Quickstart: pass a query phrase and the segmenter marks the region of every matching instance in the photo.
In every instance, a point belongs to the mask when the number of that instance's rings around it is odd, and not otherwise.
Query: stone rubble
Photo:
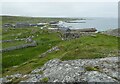
[[[31,42],[33,43],[21,44],[23,45],[14,46],[7,48],[3,48],[5,49],[0,50],[0,52],[6,52],[19,49],[31,47],[36,47],[37,46],[37,42],[35,41]]]
[[[56,46],[52,48],[45,52],[38,57],[42,58],[40,57],[44,57],[49,53],[50,53],[54,51],[59,51],[60,50],[58,46]]]
[[[22,77],[27,77],[27,79],[23,81],[20,81],[20,83],[27,82],[41,82],[44,78],[48,78],[48,82],[112,82],[116,84],[116,83],[118,84],[119,83],[118,70],[119,70],[118,65],[119,62],[118,57],[105,57],[107,58],[90,59],[82,59],[74,60],[62,61],[59,59],[55,59],[51,60],[44,64],[45,65],[41,67],[34,70],[29,74],[22,75],[18,74],[10,76],[5,77],[1,79],[0,80],[3,80],[7,82],[14,78],[15,77],[19,77],[17,78]],[[97,70],[87,70],[86,68],[87,66],[92,67],[99,67],[99,69]],[[9,78],[12,77],[11,79]],[[40,73],[41,72],[43,73]]]
[[[120,28],[116,28],[118,29],[110,29],[106,31],[100,32],[107,35],[117,36],[115,37],[120,37]]]

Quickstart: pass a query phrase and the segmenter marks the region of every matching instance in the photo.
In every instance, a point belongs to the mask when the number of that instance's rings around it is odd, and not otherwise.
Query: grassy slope
[[[3,71],[5,67],[6,68],[13,66],[18,65],[39,55],[49,49],[53,46],[54,46],[58,43],[60,42],[60,38],[59,38],[57,33],[47,33],[46,29],[45,31],[44,31],[38,28],[34,29],[37,31],[33,34],[30,34],[31,31],[33,31],[33,27],[32,29],[28,29],[27,31],[28,33],[29,31],[29,36],[33,35],[34,36],[35,36],[34,40],[36,40],[38,44],[38,46],[36,47],[27,48],[18,50],[16,50],[9,52],[3,53]],[[4,43],[3,48],[9,44],[9,46],[14,46],[10,44],[12,43]],[[25,34],[23,34],[19,37],[23,37],[28,35],[27,33]],[[12,30],[15,31],[18,33],[17,31],[19,31],[20,29],[15,29],[17,30]],[[19,42],[14,42],[14,45],[17,45],[18,43]],[[22,33],[27,32],[25,31],[26,30],[22,29],[20,30],[24,30]],[[38,37],[35,35],[39,35]],[[4,33],[3,36],[5,36]],[[11,30],[10,33],[12,32]],[[30,53],[33,52],[35,53]]]
[[[69,60],[83,58],[88,58],[86,59],[92,58],[96,58],[105,57],[110,55],[114,56],[117,55],[118,45],[118,41],[116,40],[119,40],[115,37],[109,36],[98,34],[97,33],[97,37],[93,37],[89,36],[87,37],[83,37],[79,39],[75,40],[73,40],[70,42],[65,43],[61,44],[64,49],[65,52],[66,50],[65,54],[60,58],[63,60]]]
[[[62,60],[70,60],[82,58],[97,58],[109,56],[117,56],[118,44],[118,38],[116,37],[99,34],[98,33],[96,37],[89,36],[85,37],[78,38],[80,39],[75,39],[68,41],[60,41],[62,40],[58,37],[59,33],[54,33],[56,32],[50,33],[48,33],[48,30],[42,30],[38,28],[20,28],[16,29],[13,29],[3,30],[3,38],[1,39],[5,40],[18,38],[22,38],[30,36],[35,36],[34,41],[35,39],[38,43],[38,46],[36,47],[27,48],[4,53],[2,54],[3,60],[3,75],[11,74],[19,72],[22,73],[28,73],[34,69],[41,66],[45,63],[51,59],[58,58],[59,58]],[[60,50],[47,54],[47,56],[43,58],[39,58],[39,55],[44,52],[51,48],[51,47],[56,46],[56,45],[60,47]],[[14,19],[9,19],[8,21],[8,16],[6,19],[5,17],[4,24],[5,22],[9,22],[13,23],[17,21],[25,21],[25,19],[17,17],[21,20],[16,19],[18,18],[16,17],[14,17],[15,21],[12,20]],[[6,47],[13,46],[13,44],[4,44],[3,47],[6,46]],[[14,45],[18,45],[16,41]],[[12,67],[14,66],[19,66],[17,67]],[[33,18],[32,21],[34,22]],[[38,21],[36,20],[35,20],[36,22]]]
[[[34,23],[45,22],[54,21],[58,21],[63,20],[61,21],[72,20],[76,20],[72,18],[55,18],[41,17],[29,17],[15,16],[2,16],[2,21],[3,25],[5,23],[12,23],[13,24],[17,22],[23,22]],[[76,19],[77,19],[77,18],[76,17]]]
[[[56,45],[56,44],[60,47],[60,51],[56,51],[49,54],[45,57],[44,58],[40,58],[38,57],[40,54],[48,49],[47,45],[45,42],[45,46],[41,46],[34,48],[25,49],[20,52],[22,50],[19,50],[11,52],[3,54],[4,57],[5,54],[5,58],[3,57],[3,64],[12,63],[12,60],[14,64],[15,62],[15,61],[19,64],[20,64],[19,67],[15,68],[11,67],[12,68],[6,68],[6,70],[10,70],[10,72],[6,72],[5,74],[9,74],[15,72],[28,73],[32,70],[39,66],[41,66],[46,62],[51,59],[58,58],[60,58],[62,60],[70,60],[84,58],[90,59],[93,58],[98,58],[105,57],[110,55],[113,56],[117,56],[118,44],[117,38],[112,36],[109,36],[98,34],[97,37],[90,37],[92,36],[86,37],[82,37],[79,39],[68,41],[62,41],[58,43],[58,42],[52,45]],[[19,61],[19,60],[24,62],[25,61],[27,62],[25,64],[18,63]],[[27,58],[31,59],[27,61],[26,60],[23,60]],[[35,52],[33,53],[25,53],[27,52]],[[16,55],[22,55],[20,56],[14,56]],[[9,55],[7,56],[6,54],[7,54]],[[16,65],[15,63],[14,65]],[[40,50],[41,49],[43,50]],[[5,60],[5,63],[4,61]]]

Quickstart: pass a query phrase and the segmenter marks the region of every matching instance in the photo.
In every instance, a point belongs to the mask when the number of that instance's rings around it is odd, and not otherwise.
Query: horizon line
[[[117,17],[109,17],[97,16],[75,16],[77,17],[73,16],[31,16],[21,15],[17,15],[5,14],[0,14],[0,16],[13,16],[24,17],[28,17],[41,18],[93,18],[97,17],[104,18],[119,18]]]

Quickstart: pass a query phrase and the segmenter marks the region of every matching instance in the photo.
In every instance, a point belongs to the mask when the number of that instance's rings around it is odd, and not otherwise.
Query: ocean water
[[[116,18],[89,18],[86,20],[77,20],[74,22],[86,22],[84,23],[64,23],[63,26],[69,26],[71,28],[76,29],[89,28],[95,28],[99,31],[103,31],[111,29],[115,29],[118,28],[118,19]]]

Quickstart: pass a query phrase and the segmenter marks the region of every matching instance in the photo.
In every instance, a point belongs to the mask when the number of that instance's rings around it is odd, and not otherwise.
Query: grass
[[[69,41],[61,41],[59,37],[58,38],[58,33],[44,33],[47,31],[43,31],[41,29],[38,35],[40,36],[33,39],[36,40],[38,42],[38,46],[36,47],[27,48],[18,50],[16,50],[9,52],[3,53],[3,75],[6,75],[15,73],[19,72],[24,74],[29,73],[34,69],[37,67],[43,66],[44,64],[45,63],[50,60],[55,58],[59,58],[62,60],[69,60],[80,59],[84,59],[99,58],[108,56],[108,54],[112,54],[114,56],[119,56],[117,55],[118,45],[118,41],[117,43],[118,38],[116,37],[99,34],[97,34],[96,38],[95,38],[91,36],[82,37],[78,39],[74,39]],[[51,48],[54,46],[58,46],[60,49],[59,51],[51,52],[53,53],[48,53],[46,57],[42,58],[39,58],[39,55]],[[12,66],[18,66],[17,68],[13,68]],[[34,53],[29,53],[32,52]],[[41,32],[43,33],[40,33]]]
[[[98,33],[96,38],[90,36],[82,37],[78,39],[74,39],[69,41],[65,41],[61,42],[58,46],[62,47],[61,48],[60,51],[51,53],[47,56],[52,56],[54,55],[62,60],[67,60],[82,59],[100,58],[109,56],[110,55],[114,56],[118,56],[118,40],[119,38],[111,36],[110,36],[99,34]]]
[[[42,79],[41,82],[48,82],[49,79],[46,77]]]
[[[40,71],[36,74],[43,74],[43,71]]]
[[[101,58],[111,56],[118,56],[118,42],[120,38],[117,38],[117,37],[100,34],[96,34],[96,37],[90,36],[81,37],[77,39],[68,40],[63,42],[59,36],[60,33],[55,32],[51,32],[48,30],[47,29],[43,30],[38,27],[39,28],[21,28],[15,29],[11,28],[5,29],[0,30],[1,32],[2,30],[2,40],[13,40],[17,38],[17,39],[26,38],[30,36],[34,36],[33,40],[35,40],[38,44],[38,46],[37,47],[33,47],[22,49],[12,51],[8,52],[2,53],[2,61],[0,61],[1,65],[2,63],[2,68],[3,76],[4,76],[16,73],[20,73],[25,74],[29,73],[36,68],[42,66],[48,61],[55,58],[58,58],[62,60],[66,60],[83,59],[88,59]],[[11,23],[14,23],[18,21],[26,21],[21,17],[17,17],[19,18],[14,17],[3,17],[4,19],[3,23],[9,23],[11,19],[15,19],[16,18],[16,20],[14,21],[12,20]],[[41,58],[39,58],[40,55],[45,52],[49,49],[55,46],[57,46],[61,49],[59,51],[55,51],[47,54],[45,57]],[[15,41],[14,43],[3,43],[3,48],[8,47],[15,45],[20,45],[24,43],[25,42],[19,42]],[[89,66],[88,69],[94,70],[96,68],[94,67],[91,69]],[[32,20],[30,18],[26,20]],[[41,19],[37,20],[36,21],[36,22],[40,20]],[[13,66],[17,66],[18,67],[13,67]],[[51,21],[51,19],[48,20]],[[40,73],[42,73],[41,71]],[[34,23],[34,20],[33,21]]]
[[[27,78],[18,78],[14,77],[16,78],[12,79],[12,81],[7,83],[8,84],[17,84],[21,81],[27,80]]]
[[[3,72],[6,72],[6,68],[8,70],[7,68],[14,66],[19,65],[25,62],[33,59],[37,57],[42,53],[56,45],[56,44],[60,42],[60,38],[58,37],[58,33],[48,33],[45,29],[44,31],[39,29],[39,28],[34,29],[33,28],[29,29],[20,29],[22,30],[18,29],[14,30],[9,29],[8,31],[11,30],[10,33],[9,35],[9,31],[7,34],[8,36],[12,33],[11,32],[14,32],[14,35],[15,34],[20,33],[20,31],[23,33],[27,31],[29,34],[29,35],[31,35],[30,32],[34,30],[35,31],[33,35],[36,37],[33,39],[36,40],[38,44],[38,46],[36,47],[32,47],[23,49],[15,50],[10,52],[6,52],[2,54],[3,56],[3,65],[2,63],[3,68]],[[13,43],[3,44],[3,47],[17,45],[21,44],[21,42],[18,43],[16,42]],[[28,35],[28,34],[24,34],[21,36],[20,34],[19,38]],[[35,36],[37,35],[39,35],[39,37]],[[3,34],[4,37],[6,34]],[[35,53],[30,53],[30,52],[34,52]],[[15,32],[13,31],[17,31]]]
[[[99,67],[95,66],[97,67],[87,66],[84,68],[88,71],[100,71]]]
[[[57,21],[61,21],[62,20],[63,21],[76,20],[79,18],[55,18],[41,17],[28,17],[16,16],[0,16],[0,19],[2,17],[2,24],[9,23],[14,24],[18,22],[23,22],[36,23],[44,22]]]
[[[12,46],[22,45],[23,44],[28,44],[24,41],[16,41],[12,42],[6,42],[2,43],[2,48],[5,49],[3,48],[8,48]]]

